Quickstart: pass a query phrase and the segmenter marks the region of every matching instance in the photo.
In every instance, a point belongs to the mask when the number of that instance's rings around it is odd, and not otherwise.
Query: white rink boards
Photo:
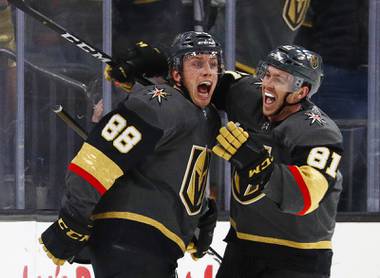
[[[91,267],[75,264],[71,265],[66,263],[63,267],[57,267],[51,263],[38,243],[37,239],[42,231],[50,224],[32,221],[16,222],[0,222],[0,244],[1,248],[0,257],[0,277],[19,278],[45,278],[49,277],[64,278],[94,278]],[[332,278],[380,278],[380,223],[337,223],[336,232],[333,239],[334,251],[334,255],[332,271]],[[207,255],[195,263],[188,254],[185,257],[178,261],[179,265],[178,272],[180,278],[214,278],[219,265],[211,256]],[[222,240],[229,228],[229,223],[225,222],[218,222],[212,247],[222,256],[225,244]]]

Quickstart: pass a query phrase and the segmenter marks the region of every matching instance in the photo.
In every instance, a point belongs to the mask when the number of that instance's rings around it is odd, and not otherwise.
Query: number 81
[[[330,157],[330,150],[326,147],[315,147],[317,148],[313,148],[310,152],[307,160],[307,164],[311,166],[322,170],[325,169],[325,168]],[[331,157],[331,161],[330,165],[326,168],[325,172],[332,177],[335,178],[337,173],[337,168],[338,168],[341,157],[340,155],[334,152],[332,152]]]

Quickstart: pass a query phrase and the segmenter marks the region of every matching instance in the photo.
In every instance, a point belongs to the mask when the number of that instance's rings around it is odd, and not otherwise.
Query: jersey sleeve
[[[341,141],[333,134],[324,133],[326,142],[318,144],[296,144],[291,151],[291,158],[290,163],[286,164],[282,163],[275,163],[274,169],[264,192],[266,196],[276,202],[282,211],[293,214],[302,216],[310,213],[317,209],[324,198],[330,192],[340,183],[341,175],[339,171],[339,167],[343,153]],[[317,134],[308,134],[308,141],[311,138],[316,138]]]
[[[153,109],[146,103],[134,98],[129,101],[120,104],[119,107],[103,117],[101,121],[94,127],[89,136],[87,141],[82,145],[79,151],[71,162],[68,167],[69,172],[66,181],[66,191],[64,199],[63,208],[72,215],[76,215],[80,218],[86,219],[90,216],[94,207],[102,196],[112,187],[117,179],[123,175],[127,175],[129,171],[154,151],[156,145],[163,134],[163,130],[157,126],[155,121],[157,118]]]
[[[217,87],[213,96],[212,102],[216,107],[218,110],[222,110],[227,112],[227,105],[228,99],[229,93],[230,95],[232,91],[232,87],[238,85],[240,80],[243,78],[248,76],[247,74],[236,71],[225,71],[224,73],[219,80],[218,83]]]

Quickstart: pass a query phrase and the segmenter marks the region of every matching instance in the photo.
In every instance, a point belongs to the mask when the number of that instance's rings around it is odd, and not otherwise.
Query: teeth
[[[199,84],[202,85],[211,86],[212,82],[211,84],[211,81],[204,81]]]
[[[265,96],[267,97],[274,98],[276,97],[272,94],[267,92],[265,92]]]

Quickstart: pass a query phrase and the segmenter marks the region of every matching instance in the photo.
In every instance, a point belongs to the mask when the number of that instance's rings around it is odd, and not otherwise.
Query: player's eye
[[[213,69],[217,69],[218,67],[218,61],[216,59],[212,59],[209,63],[210,68]]]
[[[198,60],[193,60],[191,64],[193,67],[197,69],[201,69],[203,67],[204,63],[202,61]]]

